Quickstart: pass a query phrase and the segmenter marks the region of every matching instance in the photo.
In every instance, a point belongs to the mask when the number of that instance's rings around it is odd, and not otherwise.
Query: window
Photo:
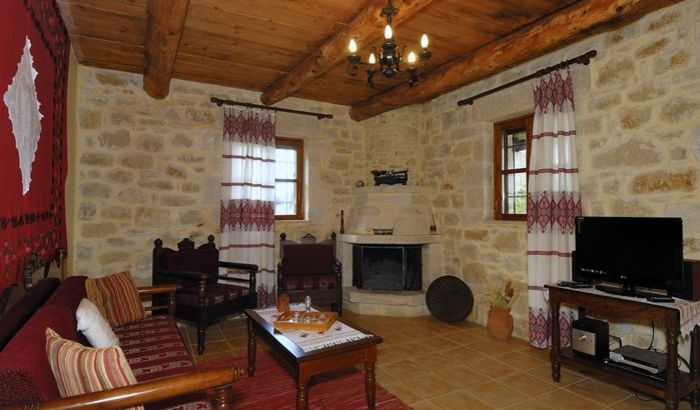
[[[525,220],[527,208],[527,174],[529,163],[529,156],[532,131],[533,115],[517,118],[494,124],[494,218],[498,220]]]
[[[303,219],[303,140],[290,138],[276,137],[275,174],[275,219],[280,220],[298,220]]]

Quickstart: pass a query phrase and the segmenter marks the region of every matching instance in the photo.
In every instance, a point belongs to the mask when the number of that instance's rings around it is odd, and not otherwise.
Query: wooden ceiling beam
[[[156,99],[165,98],[169,92],[169,84],[172,77],[173,69],[184,27],[189,4],[189,0],[149,0],[146,38],[144,50],[144,65],[143,88],[150,96]]]
[[[419,79],[418,85],[411,87],[405,83],[353,105],[350,111],[350,117],[359,121],[408,105],[425,102],[440,95],[538,57],[589,35],[631,22],[652,11],[677,3],[683,0],[583,0],[484,46],[439,67]]]
[[[381,11],[387,4],[387,0],[372,0],[369,5],[357,15],[341,30],[326,41],[300,63],[264,90],[260,98],[262,103],[270,105],[283,100],[319,76],[324,74],[334,67],[346,57],[347,53],[346,49],[350,38],[355,37],[359,39],[361,44],[367,44],[369,39],[373,38],[380,34],[386,22],[385,18],[380,16]],[[399,9],[399,13],[394,17],[393,24],[398,24],[410,17],[434,0],[394,0],[393,6]]]

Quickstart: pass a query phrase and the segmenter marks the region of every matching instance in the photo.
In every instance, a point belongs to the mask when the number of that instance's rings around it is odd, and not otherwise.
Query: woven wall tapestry
[[[21,280],[22,272],[30,254],[37,253],[43,262],[54,256],[58,249],[66,249],[64,187],[67,168],[66,160],[66,90],[69,48],[69,39],[55,0],[8,0],[3,3],[3,10],[0,14],[0,245],[0,291]]]

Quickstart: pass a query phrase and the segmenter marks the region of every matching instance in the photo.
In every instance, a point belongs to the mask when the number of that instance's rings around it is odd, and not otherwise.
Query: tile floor
[[[355,324],[382,336],[384,342],[379,345],[379,356],[377,366],[377,380],[385,388],[416,410],[441,409],[510,409],[529,410],[550,409],[593,410],[609,408],[623,410],[663,409],[663,403],[659,401],[644,401],[635,397],[634,392],[590,378],[583,374],[562,370],[561,382],[557,384],[551,381],[548,352],[532,348],[524,341],[516,339],[504,342],[492,339],[485,328],[472,323],[446,324],[429,317],[411,318],[395,318],[359,315],[345,311],[343,320],[349,324]],[[219,357],[233,355],[243,357],[247,355],[247,336],[244,318],[234,318],[208,328],[205,356],[198,357],[200,362],[214,360]],[[192,351],[196,350],[195,329],[190,326],[184,326]],[[686,401],[679,407],[684,410],[691,408]]]

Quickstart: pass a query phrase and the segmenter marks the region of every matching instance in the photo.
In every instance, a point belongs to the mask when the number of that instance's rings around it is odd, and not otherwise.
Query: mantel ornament
[[[374,178],[375,186],[384,185],[393,185],[398,184],[407,185],[408,177],[408,170],[397,171],[391,170],[372,170],[371,172]]]

